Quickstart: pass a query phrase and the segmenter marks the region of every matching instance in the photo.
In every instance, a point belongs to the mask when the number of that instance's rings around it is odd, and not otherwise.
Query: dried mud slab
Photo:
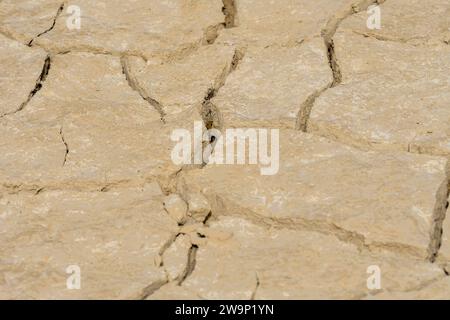
[[[0,32],[5,35],[13,39],[15,39],[25,44],[29,44],[36,38],[48,32],[53,28],[55,20],[62,12],[64,5],[68,1],[60,0],[4,0],[0,2]]]
[[[295,128],[297,118],[302,104],[308,97],[329,86],[333,80],[326,53],[326,49],[321,39],[315,39],[300,46],[289,48],[270,47],[266,48],[249,48],[235,70],[228,77],[225,84],[211,102],[218,108],[222,116],[224,127],[274,127]]]
[[[39,193],[3,194],[0,198],[1,218],[0,237],[1,241],[0,268],[0,297],[7,299],[93,299],[131,298],[136,299],[144,297],[167,281],[166,275],[159,264],[161,253],[177,232],[178,226],[165,212],[162,205],[162,193],[158,185],[153,183],[138,188],[116,189],[105,192],[63,191],[43,191]],[[65,273],[68,266],[76,266],[80,267],[81,285],[80,290],[68,290],[66,283],[72,271]]]
[[[77,0],[0,0],[0,227],[0,299],[447,299],[449,294],[450,252],[450,223],[448,207],[450,167],[450,90],[450,4],[439,0],[169,0],[165,1]],[[259,157],[260,165],[175,164],[171,157],[175,144],[172,134],[178,129],[186,129],[192,134],[196,120],[206,128],[280,128],[280,158],[272,151],[272,169]],[[380,3],[382,29],[367,29],[367,6]],[[380,268],[381,288],[369,288],[370,268]],[[79,268],[82,288],[69,291],[74,276]],[[81,10],[80,29],[74,27],[73,5]],[[199,148],[199,141],[191,141],[191,148]],[[262,175],[262,169],[276,175]]]
[[[170,139],[172,129],[185,128],[192,130],[194,120],[202,121],[197,110],[188,110],[178,118],[169,118],[163,123],[159,112],[128,84],[119,58],[103,55],[78,53],[57,56],[52,59],[51,69],[43,88],[22,111],[3,119],[0,126],[1,134],[0,148],[2,153],[0,176],[3,185],[16,186],[22,185],[63,187],[74,186],[96,187],[136,179],[155,179],[160,176],[169,176],[179,170],[180,166],[174,164],[171,158],[171,151],[174,144]]]
[[[342,74],[342,84],[326,91],[315,101],[308,124],[307,131],[363,148],[398,150],[447,156],[450,155],[450,110],[448,106],[450,99],[448,70],[450,69],[450,46],[440,46],[431,48],[417,47],[402,43],[381,41],[346,32],[338,32],[334,38],[336,54]]]
[[[364,152],[314,136],[291,130],[283,130],[280,135],[280,167],[278,173],[272,176],[262,176],[258,165],[208,165],[204,169],[187,172],[183,179],[186,186],[180,185],[182,192],[202,191],[210,200],[215,214],[222,214],[228,212],[238,213],[245,217],[265,221],[269,224],[296,225],[302,229],[327,233],[335,232],[362,245],[368,245],[374,248],[392,248],[404,253],[426,258],[428,253],[433,218],[444,214],[447,195],[446,159],[422,155],[413,155],[405,153],[388,153]]]
[[[162,111],[166,114],[175,114],[190,108],[200,106],[203,101],[210,91],[218,90],[223,84],[227,75],[229,74],[235,53],[235,50],[231,47],[211,45],[201,47],[197,50],[181,58],[162,62],[156,61],[150,61],[146,64],[141,58],[134,58],[130,59],[130,70],[139,86],[143,88],[154,99],[161,105]]]
[[[353,15],[341,23],[341,29],[347,30],[383,41],[390,41],[415,45],[425,45],[432,46],[440,44],[448,44],[450,39],[450,3],[438,0],[429,0],[425,2],[420,0],[398,0],[394,1],[385,1],[380,5],[381,13],[381,28],[371,30],[366,27],[367,13],[363,12]]]
[[[439,246],[439,252],[438,250],[437,260],[439,264],[443,266],[447,273],[450,273],[450,209],[449,209],[450,197],[446,204],[447,210],[445,215],[440,216],[440,218],[437,223],[443,227],[439,230],[440,234],[440,238],[437,238],[436,242],[436,246]]]
[[[119,0],[97,1],[81,0],[79,1],[67,1],[66,7],[77,5],[82,11],[81,28],[72,30],[67,28],[66,21],[70,14],[64,13],[57,21],[52,31],[36,39],[35,43],[53,51],[61,52],[69,50],[74,51],[85,51],[106,52],[114,54],[129,53],[148,57],[182,55],[184,52],[194,50],[208,39],[208,30],[224,22],[224,16],[222,12],[222,0],[206,0],[194,1],[186,0],[152,1],[138,0],[131,4]]]
[[[233,235],[227,240],[217,240],[209,237],[206,246],[201,246],[197,251],[195,269],[179,290],[165,289],[163,297],[177,299],[196,297],[207,299],[353,299],[381,292],[376,290],[371,292],[367,287],[367,270],[370,265],[378,265],[382,271],[383,283],[383,292],[398,291],[406,291],[427,282],[442,278],[445,274],[437,266],[418,260],[410,260],[395,254],[379,254],[361,253],[355,245],[338,241],[333,235],[324,235],[309,231],[298,231],[285,228],[268,229],[238,217],[226,216],[212,222],[209,227],[210,233],[219,232]],[[183,291],[183,295],[177,293]]]

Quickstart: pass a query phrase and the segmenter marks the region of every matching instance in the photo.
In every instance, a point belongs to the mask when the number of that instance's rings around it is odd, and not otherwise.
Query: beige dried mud
[[[162,124],[159,112],[130,87],[123,72],[119,58],[103,55],[77,53],[56,56],[52,60],[50,72],[43,88],[22,111],[3,119],[0,129],[2,131],[0,148],[2,152],[0,175],[2,183],[10,185],[65,186],[89,185],[93,187],[135,180],[155,179],[161,176],[169,176],[176,173],[182,167],[174,164],[171,158],[171,150],[174,145],[170,138],[173,129],[184,128],[191,129],[194,121],[201,121],[198,111],[193,108],[187,110],[177,118],[169,118]]]
[[[450,135],[450,79],[450,3],[438,0],[169,0],[165,1],[79,0],[0,0],[0,299],[449,299],[450,221],[448,214]],[[170,138],[175,129],[193,130],[195,120],[203,123],[204,127],[226,129],[231,127],[281,129],[279,168],[275,176],[261,176],[262,165],[177,165],[170,159],[175,142]],[[382,29],[367,29],[368,5],[380,3]],[[72,4],[81,8],[81,29],[70,28]],[[372,290],[368,284],[372,268],[381,270],[381,288]],[[70,291],[69,286],[79,267],[82,288]]]
[[[244,56],[234,72],[229,75],[225,84],[211,102],[220,110],[223,120],[223,127],[272,127],[295,128],[298,115],[302,107],[302,103],[308,99],[308,97],[329,86],[333,80],[326,53],[326,49],[322,39],[315,39],[299,46],[288,48],[269,47],[265,48],[250,48],[246,50]]]
[[[153,183],[139,188],[115,189],[107,192],[61,191],[43,191],[36,195],[32,193],[22,193],[18,195],[3,195],[0,199],[1,213],[1,261],[0,296],[4,299],[94,299],[128,298],[137,299],[148,293],[148,288],[158,286],[167,281],[164,271],[157,263],[162,249],[178,230],[177,224],[165,213],[162,203],[163,194],[157,184]],[[81,286],[79,290],[69,290],[66,285],[67,280],[73,271],[66,273],[66,269],[71,266],[80,267]]]
[[[224,22],[224,16],[221,10],[223,4],[221,0],[206,0],[192,1],[188,0],[150,1],[138,0],[131,4],[118,0],[99,1],[79,0],[67,2],[66,6],[75,5],[82,9],[82,28],[71,30],[67,28],[66,21],[70,15],[65,13],[57,21],[53,30],[38,38],[35,43],[55,52],[74,51],[92,51],[116,54],[127,53],[152,58],[159,56],[169,57],[178,56],[195,49],[201,45],[207,37],[207,30]]]
[[[416,47],[407,44],[381,41],[347,32],[338,32],[334,39],[336,53],[343,79],[340,85],[325,92],[315,101],[308,124],[308,131],[366,149],[400,150],[405,151],[446,156],[450,155],[450,110],[448,106],[450,99],[449,87],[450,83],[446,70],[450,69],[450,46],[442,46],[432,48]]]
[[[198,249],[195,270],[183,284],[181,289],[164,290],[161,298],[183,299],[199,297],[205,299],[355,299],[392,290],[407,291],[424,283],[441,278],[445,275],[439,267],[419,260],[410,260],[395,254],[379,254],[361,253],[355,245],[338,241],[334,236],[307,231],[300,231],[285,229],[267,229],[241,218],[233,216],[233,212],[229,212],[231,216],[221,217],[210,225],[211,229],[231,232],[234,236],[227,241],[208,241],[207,245]],[[368,266],[376,265],[382,270],[383,290],[369,290],[367,286]]]

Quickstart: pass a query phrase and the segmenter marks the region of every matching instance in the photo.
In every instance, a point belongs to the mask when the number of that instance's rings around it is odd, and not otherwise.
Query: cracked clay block
[[[425,2],[421,0],[388,0],[380,5],[381,23],[380,29],[367,29],[368,12],[364,11],[349,17],[341,23],[340,27],[344,30],[350,30],[362,34],[375,37],[383,41],[405,42],[415,45],[420,45],[424,44],[432,46],[435,45],[449,43],[450,37],[450,2],[438,0],[428,0]]]
[[[73,0],[0,0],[0,299],[448,299],[450,295],[450,213],[448,208],[450,139],[450,2],[446,0]],[[209,163],[182,164],[171,159],[177,138],[189,131],[191,152],[204,145],[193,132],[194,128],[246,128],[280,129],[280,158],[271,149],[273,171],[258,157],[259,164],[216,165]],[[367,28],[368,5],[380,2],[381,30]],[[371,289],[369,281],[374,268],[380,272],[380,287]],[[76,29],[76,9],[80,9],[80,29]],[[80,289],[69,289],[77,284],[79,270]]]
[[[175,173],[181,167],[172,163],[171,150],[174,144],[170,139],[172,129],[185,128],[192,130],[194,120],[202,121],[196,110],[187,110],[177,118],[167,118],[167,123],[163,124],[157,111],[129,86],[123,73],[119,58],[108,56],[79,53],[56,56],[53,60],[45,85],[21,112],[5,118],[0,127],[0,150],[4,156],[0,160],[0,175],[2,182],[15,185],[22,184],[59,185],[65,183],[75,185],[83,183],[104,184],[120,180],[127,180],[133,177],[140,179]],[[64,141],[67,145],[68,151],[67,156]]]
[[[280,166],[277,174],[270,176],[262,176],[258,165],[208,165],[204,169],[187,172],[184,178],[185,188],[193,191],[200,190],[210,199],[213,212],[233,211],[257,219],[280,219],[285,222],[294,221],[311,230],[345,231],[369,245],[397,247],[401,251],[410,252],[423,258],[427,256],[432,217],[436,208],[441,208],[447,197],[445,191],[447,180],[445,168],[448,161],[444,158],[403,153],[388,153],[364,152],[314,136],[291,130],[282,130],[280,134]]]
[[[0,261],[0,298],[5,299],[72,299],[139,298],[145,294],[145,288],[166,281],[166,276],[156,263],[161,249],[177,231],[177,225],[164,211],[162,203],[163,196],[157,184],[152,183],[139,188],[114,189],[107,192],[43,191],[36,195],[32,193],[22,193],[18,195],[3,194],[0,198],[1,217],[0,232]],[[66,272],[66,268],[72,265],[79,265],[81,273],[81,290],[67,290],[66,281],[70,274]]]
[[[68,1],[67,8],[71,5],[77,5],[81,10],[81,28],[71,30],[67,27],[66,20],[71,16],[65,11],[57,21],[54,30],[36,39],[36,43],[54,51],[74,50],[74,51],[86,49],[90,51],[119,53],[124,52],[142,55],[147,57],[164,56],[171,56],[188,51],[202,44],[206,31],[210,27],[223,23],[224,19],[221,9],[223,5],[221,0],[200,0],[196,1],[184,0],[151,1],[143,0],[133,1],[133,4],[119,0],[95,1],[83,0]]]
[[[277,127],[294,128],[296,124],[296,118],[304,101],[312,94],[330,85],[333,79],[328,63],[325,47],[321,39],[316,39],[293,48],[268,48],[248,49],[243,58],[239,63],[236,70],[229,75],[226,82],[212,102],[222,114],[224,127]]]
[[[150,96],[161,104],[166,114],[175,114],[194,106],[199,107],[207,95],[210,89],[217,89],[223,84],[224,78],[229,74],[234,54],[233,48],[229,47],[212,45],[213,46],[205,46],[192,53],[188,53],[183,57],[174,61],[146,63],[142,59],[136,58],[132,59],[131,70],[135,76],[139,84]]]
[[[447,74],[450,69],[450,46],[443,45],[431,48],[418,47],[394,42],[385,42],[345,32],[338,32],[334,40],[336,53],[344,83],[323,93],[314,103],[307,131],[364,148],[399,150],[448,156],[450,152],[450,109],[448,105],[450,101],[450,79]]]
[[[191,247],[191,242],[189,236],[181,234],[175,240],[169,248],[164,252],[163,258],[163,266],[166,272],[167,276],[170,281],[180,280],[183,275],[185,270],[187,267],[189,250]]]
[[[233,233],[233,237],[226,241],[217,241],[209,240],[206,246],[199,248],[196,257],[196,267],[193,273],[182,285],[185,295],[178,295],[176,291],[166,291],[163,297],[175,299],[197,297],[205,299],[337,299],[352,299],[364,297],[369,294],[381,293],[377,290],[372,291],[367,288],[368,267],[376,265],[382,270],[382,290],[407,291],[429,281],[443,277],[444,273],[439,267],[420,260],[408,259],[396,254],[371,254],[367,252],[359,252],[356,246],[350,243],[341,242],[333,236],[307,231],[290,230],[289,225],[274,229],[267,229],[239,217],[228,216],[222,217],[210,224],[210,229],[225,231]],[[422,275],[418,279],[417,274]]]
[[[64,0],[2,0],[0,3],[0,33],[21,41],[22,43],[27,44],[41,33],[43,33],[51,28],[54,20]]]

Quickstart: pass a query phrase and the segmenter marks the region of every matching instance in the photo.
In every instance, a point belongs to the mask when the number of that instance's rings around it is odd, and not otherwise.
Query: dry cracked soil
[[[450,299],[450,217],[446,218],[449,194],[450,120],[450,1],[438,0],[106,0],[0,0],[0,299]],[[252,128],[279,130],[279,166],[275,175],[261,175],[260,165],[178,164],[172,160],[174,129],[191,130],[199,122],[205,129]],[[370,11],[381,14],[380,28],[369,28]]]

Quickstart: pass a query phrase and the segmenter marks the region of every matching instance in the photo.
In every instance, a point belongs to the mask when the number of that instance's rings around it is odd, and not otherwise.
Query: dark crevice
[[[219,91],[225,84],[227,78],[232,72],[236,70],[240,62],[244,58],[245,52],[241,49],[236,49],[233,56],[229,67],[225,68],[221,75],[218,83],[213,87],[208,90],[204,98],[202,105],[201,115],[205,126],[208,130],[213,128],[220,129],[222,126],[222,118],[219,109],[210,101],[215,97]]]
[[[381,4],[387,0],[363,0],[358,3],[353,5],[341,12],[339,12],[330,19],[325,27],[321,33],[324,40],[325,45],[327,49],[327,53],[330,67],[333,73],[334,80],[331,86],[332,87],[339,85],[342,81],[342,74],[338,62],[335,51],[334,43],[333,39],[336,32],[342,22],[347,18],[352,15],[368,9],[372,5]]]
[[[317,98],[326,90],[331,87],[331,84],[326,87],[322,89],[311,94],[301,106],[296,121],[296,129],[307,133],[307,129],[309,120],[313,105],[314,105]]]
[[[258,289],[259,289],[260,283],[259,277],[257,273],[255,274],[256,280],[256,285],[254,291],[252,293],[250,300],[255,300]]]
[[[225,18],[223,23],[219,23],[215,25],[210,26],[205,29],[202,43],[205,45],[209,45],[213,44],[218,37],[221,30],[225,28],[230,28],[235,27],[236,13],[236,6],[234,0],[223,0],[222,14],[224,14]]]
[[[426,254],[423,248],[399,242],[395,242],[391,241],[387,242],[373,241],[368,241],[364,235],[354,231],[346,229],[334,223],[327,221],[306,219],[299,217],[292,218],[272,217],[268,217],[262,216],[254,211],[244,207],[242,207],[228,199],[225,199],[216,194],[210,194],[208,198],[212,199],[213,207],[213,213],[216,218],[221,216],[230,215],[229,212],[233,212],[232,216],[245,218],[247,220],[266,229],[286,229],[298,231],[303,231],[315,232],[329,236],[330,235],[335,237],[341,241],[355,246],[361,252],[393,252],[414,258],[423,259]]]
[[[433,263],[435,262],[439,252],[442,243],[443,229],[443,224],[446,217],[446,212],[447,212],[449,203],[448,202],[450,186],[450,176],[447,176],[447,180],[443,182],[438,191],[436,195],[436,201],[432,217],[432,222],[430,232],[430,240],[428,248],[428,260]],[[450,175],[450,162],[447,165],[447,175]]]
[[[46,57],[42,70],[36,82],[34,89],[30,92],[28,97],[27,100],[20,105],[19,108],[14,111],[6,113],[0,115],[0,119],[8,115],[14,114],[23,110],[31,100],[36,94],[38,92],[42,89],[43,85],[43,84],[46,80],[49,73],[49,71],[51,67],[51,59],[50,55]]]
[[[196,245],[192,245],[188,253],[188,259],[187,264],[185,269],[181,275],[178,281],[178,285],[181,286],[182,284],[186,279],[188,277],[191,275],[195,268],[196,262],[196,256],[198,248],[198,246]]]
[[[221,24],[214,25],[207,28],[204,33],[203,42],[204,45],[209,45],[214,44],[215,40],[218,38],[220,30],[221,30],[225,27],[224,23],[219,23]]]
[[[61,126],[59,134],[60,134],[61,138],[62,141],[65,147],[65,153],[63,162],[62,166],[65,166],[69,152],[70,152],[69,147],[65,139],[63,131],[63,127]]]
[[[333,81],[330,87],[331,88],[341,84],[342,80],[342,74],[336,57],[333,39],[328,42],[324,41],[327,48],[327,54],[330,67],[332,71],[333,77]]]
[[[235,0],[223,0],[223,6],[222,11],[225,16],[225,28],[231,28],[236,26],[237,13],[237,9],[236,5]]]
[[[138,81],[133,75],[130,68],[127,56],[121,56],[122,71],[125,76],[130,87],[135,91],[146,101],[159,113],[161,121],[165,124],[165,115],[164,108],[161,103],[154,99],[149,96],[146,92],[144,88],[140,86]]]
[[[65,6],[65,3],[62,3],[58,9],[53,21],[52,25],[46,30],[40,33],[35,37],[31,40],[29,41],[28,46],[32,47],[34,40],[47,33],[51,31],[55,26],[58,18],[63,11]]]

